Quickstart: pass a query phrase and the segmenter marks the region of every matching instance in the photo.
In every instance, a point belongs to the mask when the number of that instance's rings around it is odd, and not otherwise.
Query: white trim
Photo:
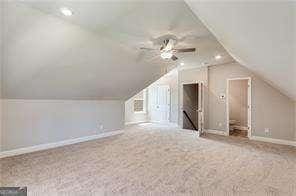
[[[294,146],[296,147],[296,141],[285,140],[279,139],[270,138],[258,136],[251,136],[250,139],[253,140],[257,141],[266,142],[277,144],[285,145]]]
[[[68,145],[74,144],[87,141],[98,139],[112,136],[124,133],[124,131],[122,130],[117,130],[119,131],[115,131],[105,132],[100,134],[77,138],[73,139],[65,140],[57,142],[51,143],[42,144],[33,146],[27,147],[11,150],[0,152],[0,159],[5,157],[9,157],[18,155],[23,154],[34,152],[44,150],[55,148]]]
[[[228,133],[225,131],[217,130],[205,129],[206,134],[207,133],[219,135],[228,136]]]
[[[134,114],[147,114],[147,111],[134,111]]]
[[[252,78],[250,77],[242,77],[240,78],[227,78],[226,98],[226,121],[227,133],[229,136],[229,81],[238,80],[248,80],[248,115],[248,138],[251,138],[252,136],[252,114],[251,116],[252,110],[252,97]]]
[[[135,121],[133,122],[126,122],[125,125],[131,125],[143,123],[147,123],[150,121]]]
[[[169,120],[159,121],[151,121],[153,120],[149,121],[149,123],[153,123],[162,124],[166,124],[171,122]]]
[[[148,111],[147,106],[147,88],[143,89],[142,91],[135,95],[136,96],[140,93],[142,92],[143,93],[143,97],[142,99],[140,98],[134,98],[133,101],[133,106],[132,106],[134,114],[147,114],[147,109]],[[141,111],[134,111],[135,107],[134,109],[134,103],[136,100],[140,100],[143,101],[143,110]]]
[[[277,144],[284,145],[295,146],[296,148],[296,141],[286,140],[270,138],[258,136],[252,136],[248,139],[256,141],[272,143]],[[226,136],[228,135],[227,132],[218,130],[212,130],[206,129],[205,132],[208,133],[213,134]]]
[[[198,129],[200,133],[203,133],[204,129],[204,100],[205,95],[204,94],[204,84],[203,82],[199,82],[198,85],[198,112],[199,110],[198,117]]]

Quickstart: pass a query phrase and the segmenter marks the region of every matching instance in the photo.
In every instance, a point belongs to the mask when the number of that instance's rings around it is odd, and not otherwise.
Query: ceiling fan
[[[143,47],[139,48],[142,50],[146,50],[150,51],[155,50],[159,50],[161,58],[166,59],[170,59],[174,61],[175,61],[179,58],[174,54],[178,53],[193,52],[197,51],[196,50],[196,48],[186,48],[178,49],[174,48],[174,46],[176,42],[176,40],[172,39],[165,39],[162,44],[160,48],[160,49],[149,48]]]

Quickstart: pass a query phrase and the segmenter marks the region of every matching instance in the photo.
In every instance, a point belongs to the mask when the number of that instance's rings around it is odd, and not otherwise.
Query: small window
[[[144,112],[144,100],[134,100],[134,111],[137,112]]]
[[[146,89],[142,91],[134,97],[134,103],[133,101],[134,107],[134,112],[137,113],[145,113],[146,111]]]

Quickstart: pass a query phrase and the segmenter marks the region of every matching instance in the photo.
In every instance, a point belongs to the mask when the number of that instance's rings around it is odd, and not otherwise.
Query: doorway
[[[234,136],[247,137],[251,137],[251,78],[235,78],[233,79],[228,79],[227,82],[227,126],[228,134]]]
[[[202,133],[203,129],[203,84],[201,83],[194,83],[192,84],[183,84],[183,105],[182,109],[183,117],[183,129],[189,129],[199,131],[199,133]]]
[[[149,89],[149,99],[150,117],[151,119],[150,120],[151,122],[164,123],[168,123],[170,118],[170,87],[167,85],[157,85],[159,86],[154,86],[150,88]]]

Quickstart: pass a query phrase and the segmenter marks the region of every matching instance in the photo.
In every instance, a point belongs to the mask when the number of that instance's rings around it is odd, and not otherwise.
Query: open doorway
[[[183,128],[185,129],[189,129],[199,131],[201,134],[203,130],[203,84],[201,83],[194,83],[192,84],[183,84],[183,105],[182,109],[183,117]]]
[[[229,135],[235,136],[246,137],[251,137],[251,78],[235,78],[233,79],[228,79],[227,84],[227,121],[228,131]]]

